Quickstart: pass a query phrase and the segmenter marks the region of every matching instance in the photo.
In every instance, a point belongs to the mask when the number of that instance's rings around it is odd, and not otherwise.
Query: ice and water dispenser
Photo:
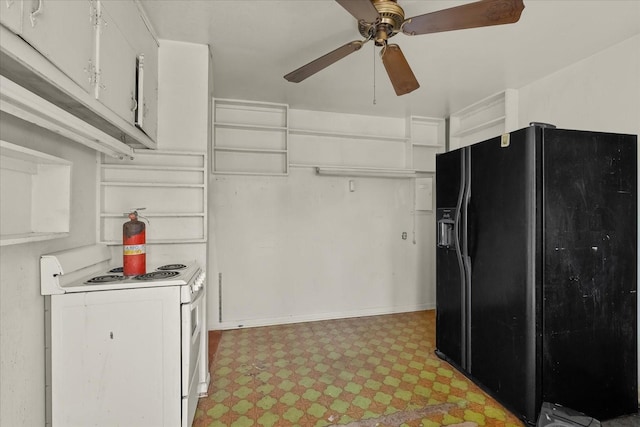
[[[454,233],[454,223],[455,209],[451,208],[439,208],[437,211],[437,246],[440,248],[454,249],[455,234]]]

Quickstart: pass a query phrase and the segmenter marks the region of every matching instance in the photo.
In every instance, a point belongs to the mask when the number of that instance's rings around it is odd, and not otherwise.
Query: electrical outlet
[[[402,239],[405,240],[407,239],[407,232],[403,232],[402,235]]]

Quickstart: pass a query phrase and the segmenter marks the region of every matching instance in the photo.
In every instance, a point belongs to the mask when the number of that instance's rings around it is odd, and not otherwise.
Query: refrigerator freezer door
[[[437,278],[436,292],[437,296],[436,319],[436,353],[462,370],[465,335],[463,318],[464,312],[464,275],[461,269],[461,260],[459,236],[460,211],[459,206],[463,189],[461,177],[462,170],[463,150],[457,150],[442,154],[436,156],[436,223],[443,235],[436,249],[436,272]]]
[[[637,175],[637,136],[547,129],[544,133],[544,178],[545,196],[544,213],[545,235],[544,253],[543,384],[544,400],[561,404],[601,419],[637,412],[636,297]]]
[[[468,243],[472,267],[470,286],[470,333],[471,339],[469,371],[475,380],[488,389],[509,408],[529,421],[534,423],[540,402],[535,398],[536,381],[535,261],[538,250],[536,246],[536,151],[538,146],[536,136],[541,130],[531,127],[510,134],[510,144],[504,145],[499,137],[471,146],[471,167],[470,204],[468,210]]]

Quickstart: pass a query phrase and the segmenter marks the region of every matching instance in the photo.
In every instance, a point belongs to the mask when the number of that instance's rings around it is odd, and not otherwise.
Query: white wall
[[[640,135],[640,34],[615,46],[522,88],[519,92],[519,116],[522,128],[532,121],[548,122],[562,128],[617,132]],[[640,346],[640,315],[638,321],[638,342]],[[637,277],[640,277],[640,249],[639,256]],[[640,356],[638,362],[638,372],[640,384]],[[640,297],[638,310],[640,314]],[[637,159],[640,160],[640,150]]]
[[[519,89],[519,120],[521,127],[527,126],[529,122],[534,121],[551,123],[561,128],[640,134],[640,34],[600,53]]]
[[[0,426],[43,426],[45,422],[45,403],[44,298],[40,294],[39,256],[43,254],[96,243],[96,183],[97,157],[95,151],[0,112],[0,139],[69,160],[73,163],[72,168],[71,199],[72,207],[69,237],[52,241],[5,246],[0,248]]]
[[[211,135],[210,119],[211,121],[210,106],[213,92],[210,49],[207,45],[164,40],[160,40],[159,44],[158,141],[158,149],[169,151],[186,151],[202,153],[207,152]],[[208,243],[192,243],[188,244],[164,244],[148,245],[148,263],[154,263],[156,259],[194,259],[207,269],[208,281],[208,307],[217,306],[217,292],[211,288],[216,276],[208,266],[209,261],[207,251]],[[214,329],[211,318],[207,321],[209,329]]]
[[[216,175],[210,184],[212,224],[216,239],[218,265],[222,276],[221,328],[262,325],[418,310],[435,307],[433,235],[433,215],[421,212],[414,218],[414,179],[317,176],[314,168],[307,166],[291,166],[287,176]],[[384,142],[353,138],[289,135],[290,162],[295,165],[326,164],[346,166],[404,168],[407,162],[405,142],[397,141]],[[405,135],[405,120],[297,110],[290,110],[290,127],[367,134]],[[355,183],[355,191],[349,191],[349,180]],[[402,239],[402,232],[407,232],[407,240]]]

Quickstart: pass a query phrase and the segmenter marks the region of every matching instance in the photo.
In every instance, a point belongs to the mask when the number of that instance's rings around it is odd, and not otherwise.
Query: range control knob
[[[200,290],[204,285],[206,275],[204,272],[200,272],[196,278],[193,285],[193,290],[194,292]]]

